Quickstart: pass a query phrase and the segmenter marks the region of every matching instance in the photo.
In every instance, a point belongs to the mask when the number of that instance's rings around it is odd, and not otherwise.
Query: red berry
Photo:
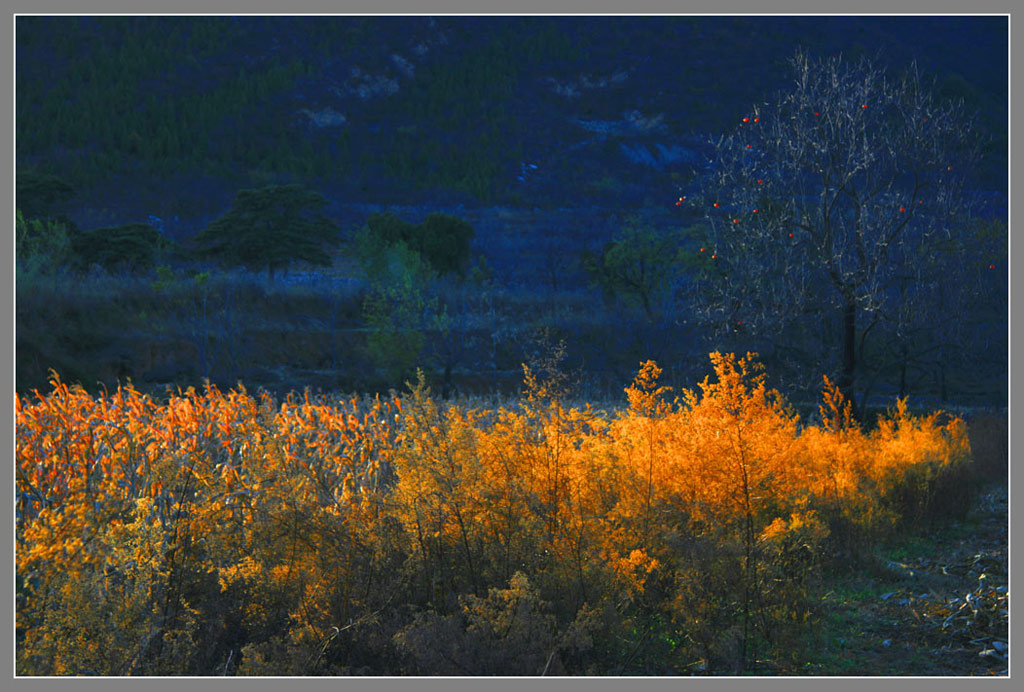
[[[995,269],[995,268],[994,264],[990,264],[989,269],[991,270]]]
[[[753,209],[753,213],[757,213],[758,211],[757,209]]]
[[[759,118],[755,117],[753,121],[756,123],[759,122]]]
[[[749,144],[747,145],[746,146],[747,149],[751,149],[752,147],[753,146]]]
[[[714,254],[712,255],[712,259],[716,259],[718,255]]]
[[[905,208],[904,207],[900,207],[899,211],[902,213],[905,212]]]
[[[705,248],[701,247],[703,248],[700,248],[700,252],[705,252]]]
[[[867,106],[866,104],[862,104],[861,108],[866,110]]]
[[[682,205],[682,201],[678,201],[675,203],[677,207]]]
[[[746,123],[749,122],[749,118],[748,117],[744,117],[746,118],[743,118],[742,122]]]
[[[733,223],[739,223],[739,219],[733,219]]]
[[[758,179],[757,182],[759,184],[763,184],[763,180],[762,179]]]
[[[818,112],[814,112],[814,114],[816,117],[820,115],[820,113]]]
[[[718,206],[720,205],[716,202],[712,205],[716,208],[720,207]]]
[[[789,233],[789,237],[792,238],[794,237],[794,234],[793,233]]]

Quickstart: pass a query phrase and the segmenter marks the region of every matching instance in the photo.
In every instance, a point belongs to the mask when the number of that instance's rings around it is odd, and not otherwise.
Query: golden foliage
[[[825,378],[819,425],[804,423],[767,381],[755,355],[711,354],[712,375],[671,402],[654,361],[645,362],[626,392],[628,407],[614,414],[565,407],[560,398],[535,396],[518,409],[478,410],[436,404],[421,381],[406,398],[337,400],[292,395],[282,402],[238,390],[179,391],[160,403],[128,386],[98,397],[53,378],[51,393],[17,398],[17,662],[19,674],[219,674],[228,670],[288,674],[341,674],[371,669],[377,659],[403,672],[402,655],[416,658],[418,670],[441,655],[423,637],[435,631],[458,643],[470,635],[478,649],[530,645],[530,667],[560,666],[563,659],[590,671],[605,655],[624,667],[643,647],[620,644],[660,623],[678,670],[698,659],[742,666],[756,642],[780,642],[813,615],[807,591],[827,552],[904,523],[930,522],[962,498],[971,451],[963,421],[943,414],[913,417],[903,400],[868,433],[856,423],[836,386]],[[505,671],[515,659],[495,655],[485,667]]]

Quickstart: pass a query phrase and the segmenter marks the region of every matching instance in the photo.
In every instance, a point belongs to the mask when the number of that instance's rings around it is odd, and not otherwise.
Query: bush
[[[73,255],[72,239],[74,229],[65,222],[54,220],[26,219],[19,209],[16,213],[15,230],[15,249],[18,268],[31,274],[51,274],[69,262]]]
[[[375,274],[388,252],[400,244],[419,255],[438,275],[453,274],[464,275],[469,265],[471,241],[475,232],[466,221],[450,215],[439,213],[431,213],[422,224],[411,224],[390,213],[370,215],[365,228],[357,237],[356,250],[369,276]]]
[[[475,675],[537,676],[549,671],[546,665],[557,648],[555,618],[549,613],[550,605],[541,600],[536,589],[521,571],[511,577],[508,589],[491,588],[486,598],[469,595],[460,600],[460,612],[452,616],[442,617],[432,614],[421,614],[407,627],[395,636],[397,646],[414,660],[415,670],[428,675]]]
[[[96,229],[77,233],[72,240],[76,262],[82,270],[98,265],[112,273],[120,270],[135,271],[148,271],[158,263],[163,253],[170,249],[170,244],[157,229],[145,224],[130,224],[121,226]]]
[[[341,401],[305,394],[277,402],[266,394],[191,390],[157,401],[128,386],[95,398],[54,378],[50,394],[16,398],[17,666],[20,674],[283,674],[401,673],[466,675],[611,674],[748,671],[769,660],[795,667],[820,613],[820,573],[837,516],[874,540],[900,519],[910,526],[941,519],[959,491],[969,451],[962,420],[909,416],[902,402],[869,434],[858,428],[836,388],[826,382],[822,426],[804,425],[767,382],[755,358],[712,354],[713,376],[671,402],[654,363],[646,362],[627,391],[629,406],[611,415],[540,396],[513,409],[475,410],[435,403],[421,381],[409,396]]]

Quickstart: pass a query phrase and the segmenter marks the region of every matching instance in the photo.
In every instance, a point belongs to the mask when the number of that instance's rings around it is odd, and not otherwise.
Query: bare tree
[[[922,294],[910,289],[945,281],[942,259],[957,261],[954,246],[971,212],[965,181],[977,159],[977,137],[961,103],[938,102],[914,65],[894,80],[867,58],[852,65],[839,57],[816,61],[799,51],[792,60],[794,85],[770,103],[757,105],[742,118],[735,132],[714,141],[714,157],[699,190],[679,202],[697,206],[706,220],[700,231],[698,311],[706,324],[725,334],[741,328],[769,339],[799,329],[805,334],[820,329],[824,359],[813,365],[836,370],[837,384],[851,399],[863,373],[866,340],[874,334],[901,334],[912,328],[907,320],[937,319],[933,310],[916,313],[909,308]]]

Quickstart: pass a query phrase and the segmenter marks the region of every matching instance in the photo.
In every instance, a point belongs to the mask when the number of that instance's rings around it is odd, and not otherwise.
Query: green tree
[[[470,257],[470,244],[474,236],[474,230],[468,222],[455,216],[441,213],[431,213],[418,228],[412,247],[416,250],[441,274],[458,273],[461,277],[468,268]]]
[[[584,256],[584,265],[591,277],[608,295],[639,303],[648,319],[653,319],[660,302],[672,292],[681,273],[681,265],[679,259],[679,240],[676,234],[658,231],[636,219],[630,219],[614,240],[607,244],[600,256],[590,253]]]
[[[275,272],[295,261],[302,261],[327,267],[332,262],[327,249],[338,240],[340,228],[319,212],[327,205],[323,196],[300,185],[292,184],[239,191],[232,209],[201,232],[196,239],[199,255],[219,261],[228,266],[242,266],[252,269],[266,268],[269,278],[273,278]]]
[[[455,274],[464,275],[469,266],[471,242],[474,236],[474,230],[468,222],[457,217],[441,213],[432,213],[420,224],[413,224],[399,218],[391,213],[378,213],[370,216],[356,240],[356,252],[368,274],[378,273],[390,250],[399,244],[416,253],[439,274]]]
[[[15,224],[15,247],[17,268],[31,274],[39,274],[52,273],[55,269],[68,263],[72,256],[73,228],[69,228],[64,222],[53,220],[32,219],[26,220],[21,210],[17,210]]]
[[[84,268],[99,265],[110,271],[121,269],[135,270],[139,269],[146,270],[153,268],[157,263],[162,253],[170,249],[170,244],[158,230],[147,224],[129,224],[121,226],[97,229],[76,233],[72,239],[72,246],[77,263]]]
[[[368,278],[378,277],[387,270],[388,266],[393,260],[392,253],[400,244],[404,249],[408,249],[406,240],[411,236],[411,224],[390,213],[375,213],[368,218],[367,223],[356,233],[352,249]]]
[[[371,284],[363,305],[363,316],[370,331],[367,338],[367,354],[380,366],[389,379],[399,382],[409,377],[420,360],[425,341],[425,334],[432,326],[438,311],[438,300],[427,296],[427,287],[434,274],[419,254],[408,249],[404,243],[399,243],[387,252],[378,272],[370,276]]]

